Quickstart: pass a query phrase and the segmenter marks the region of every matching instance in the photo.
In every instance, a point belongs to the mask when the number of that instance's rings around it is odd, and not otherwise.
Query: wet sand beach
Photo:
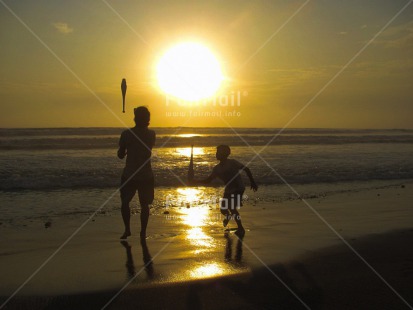
[[[106,305],[111,309],[304,309],[308,306],[312,309],[408,309],[413,302],[413,251],[411,247],[413,237],[412,182],[404,185],[342,193],[285,202],[250,201],[240,210],[247,232],[241,242],[232,231],[225,233],[219,218],[219,211],[209,206],[172,208],[151,215],[146,244],[141,245],[138,235],[138,216],[133,217],[133,236],[126,242],[120,242],[119,237],[122,227],[120,215],[115,213],[96,216],[86,225],[5,305],[4,309],[100,309]],[[2,227],[1,252],[0,257],[1,279],[0,293],[2,304],[36,270],[41,266],[82,223],[75,219],[53,222],[51,227]],[[236,225],[231,221],[230,229]]]

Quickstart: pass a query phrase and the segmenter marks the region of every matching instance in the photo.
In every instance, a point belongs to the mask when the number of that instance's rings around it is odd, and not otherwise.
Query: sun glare
[[[205,46],[198,43],[191,42],[187,42],[176,45],[167,51],[160,60],[156,68],[158,83],[161,90],[167,94],[182,100],[191,101],[195,101],[208,98],[214,95],[219,88],[223,78],[219,62],[210,50]]]
[[[193,188],[178,188],[177,190],[180,200],[192,203],[199,199],[200,199],[202,193],[199,189]]]
[[[189,157],[190,157],[191,152],[191,148],[190,147],[186,148],[176,148],[175,152],[182,156]],[[193,153],[195,156],[198,155],[204,155],[205,153],[204,148],[200,147],[194,147],[193,149]]]
[[[177,137],[184,138],[189,138],[198,137],[201,135],[197,134],[180,134],[176,135]]]

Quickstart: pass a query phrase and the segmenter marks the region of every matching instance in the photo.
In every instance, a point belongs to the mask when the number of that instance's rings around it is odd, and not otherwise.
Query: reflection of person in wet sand
[[[142,238],[140,241],[141,243],[143,259],[145,270],[149,278],[153,278],[154,273],[153,266],[153,261],[147,245],[146,241],[147,240]]]
[[[231,263],[233,262],[232,253],[232,241],[231,237],[227,234],[225,234],[225,237],[227,241],[226,244],[225,250],[225,254],[224,258],[227,263]],[[240,263],[242,259],[243,252],[242,245],[243,241],[243,237],[239,237],[236,246],[236,252],[234,258],[235,263]]]
[[[131,247],[127,241],[123,240],[122,239],[121,243],[124,247],[126,251],[126,256],[127,258],[125,266],[126,266],[127,274],[127,279],[132,279],[135,275],[135,269],[134,262],[132,254]]]
[[[250,181],[251,187],[252,190],[257,191],[258,187],[254,180],[250,169],[234,159],[227,159],[231,152],[230,147],[226,145],[219,145],[217,148],[216,157],[219,162],[219,164],[214,167],[209,177],[203,180],[193,180],[194,184],[209,184],[213,179],[218,178],[222,180],[225,184],[225,191],[220,203],[220,212],[224,215],[223,226],[226,227],[230,219],[233,218],[237,224],[237,230],[235,233],[238,237],[242,237],[245,233],[238,210],[242,205],[242,197],[245,187],[240,174],[240,171],[245,171]]]
[[[132,248],[127,241],[123,240],[121,242],[126,251],[126,264],[125,264],[127,272],[127,279],[132,279],[136,277],[140,272],[136,275],[134,262],[132,252],[131,250]],[[144,265],[144,268],[148,276],[148,278],[153,278],[153,272],[154,274],[153,266],[153,262],[145,239],[142,238],[141,241],[142,253]]]
[[[122,204],[121,209],[125,230],[120,239],[125,239],[131,235],[130,224],[130,209],[129,204],[135,195],[137,190],[141,207],[141,212],[140,216],[141,224],[141,229],[140,234],[141,238],[145,238],[149,215],[149,204],[153,203],[154,195],[154,178],[151,166],[151,150],[155,143],[156,136],[153,130],[148,129],[150,118],[150,112],[146,107],[140,106],[134,110],[135,119],[136,126],[122,132],[119,143],[118,156],[122,160],[126,155],[126,164],[122,174],[120,192]]]

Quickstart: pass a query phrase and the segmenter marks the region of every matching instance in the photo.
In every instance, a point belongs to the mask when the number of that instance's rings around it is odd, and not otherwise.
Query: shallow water
[[[284,183],[280,176],[291,184],[372,180],[388,180],[413,178],[413,144],[383,144],[307,145],[287,145],[266,147],[258,157],[254,151],[259,152],[262,147],[232,147],[232,158],[236,159],[250,167],[258,183],[262,185]],[[89,150],[44,150],[30,151],[24,150],[2,151],[0,155],[0,190],[20,190],[83,189],[100,189],[118,186],[124,162],[116,158],[116,149]],[[156,179],[157,186],[185,186],[190,148],[186,148],[165,148],[155,149],[152,163]],[[215,158],[215,147],[195,147],[194,162],[195,178],[206,177],[217,162]]]
[[[227,144],[232,147],[232,157],[249,166],[260,185],[285,183],[280,177],[293,184],[371,180],[413,179],[413,130],[356,130],[334,129],[287,129],[279,135],[279,129],[237,128],[233,130],[229,128],[155,128],[159,138],[153,151],[153,166],[158,186],[181,186],[185,185],[190,152],[190,144],[194,144],[194,163],[196,177],[206,176],[217,162],[215,158],[215,145]],[[31,190],[72,189],[92,188],[97,189],[117,187],[124,162],[116,158],[116,149],[121,128],[62,128],[60,129],[0,129],[0,190]]]
[[[118,215],[120,211],[120,196],[117,188],[83,188],[79,189],[39,190],[7,191],[0,191],[1,210],[0,217],[0,227],[28,227],[42,225],[46,222],[60,220],[86,218],[93,215],[102,216]],[[244,193],[244,199],[243,203],[245,207],[254,207],[266,202],[270,202],[274,205],[285,201],[296,200],[300,198],[313,199],[321,199],[337,193],[351,193],[366,189],[385,188],[391,186],[399,186],[410,180],[385,180],[381,181],[344,182],[332,183],[288,184],[261,185],[258,192],[254,192],[247,187]],[[219,199],[223,196],[223,186],[212,187],[156,187],[154,203],[151,207],[151,215],[160,216],[167,210],[178,210],[196,207],[200,210],[218,210]],[[140,207],[136,195],[131,204],[131,212],[135,215],[140,214]]]

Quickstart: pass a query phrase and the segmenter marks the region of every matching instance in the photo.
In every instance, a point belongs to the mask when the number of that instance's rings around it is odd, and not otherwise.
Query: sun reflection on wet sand
[[[196,278],[204,278],[211,277],[224,274],[225,270],[219,265],[216,263],[213,263],[209,264],[205,264],[201,266],[197,267],[190,271],[190,273],[191,277]]]
[[[179,188],[177,189],[178,195],[178,200],[184,202],[188,203],[191,205],[193,205],[202,198],[202,194],[203,194],[201,190],[194,188]]]
[[[198,203],[201,199],[203,194],[204,194],[202,190],[194,188],[179,188],[177,191],[180,198],[192,207],[179,209],[181,216],[182,223],[187,227],[185,234],[185,239],[194,247],[192,251],[195,254],[207,253],[212,251],[218,245],[214,242],[214,238],[206,233],[205,229],[211,221],[211,211],[207,205],[202,204],[198,205]],[[189,277],[196,278],[208,277],[224,273],[217,263],[212,263],[210,264],[204,264],[199,267],[198,265],[189,270]]]
[[[206,234],[204,230],[210,221],[210,211],[208,207],[204,205],[201,205],[193,207],[187,208],[182,208],[178,211],[181,213],[181,220],[185,226],[189,226],[186,232],[186,238],[190,243],[196,247],[196,252],[201,252],[207,248],[211,248],[215,247],[212,237]],[[182,188],[177,191],[182,195],[186,202],[193,206],[200,198],[201,191],[197,189],[189,188]]]
[[[202,199],[205,194],[204,189],[187,187],[188,188],[180,188],[176,189],[176,195],[180,201],[185,203],[176,203],[182,207],[176,209],[180,216],[178,218],[184,227],[184,238],[187,243],[185,251],[195,259],[192,263],[189,262],[184,273],[180,275],[180,279],[195,279],[206,278],[235,273],[233,266],[224,262],[224,240],[218,240],[212,233],[217,231],[217,225],[220,225],[221,221],[215,221],[218,214],[216,208],[212,209],[208,202],[203,202]]]
[[[214,239],[210,236],[206,235],[200,227],[195,227],[193,228],[188,230],[187,233],[187,239],[194,245],[198,247],[203,247],[210,248],[214,247],[213,240]],[[198,248],[198,249],[194,251],[197,253],[203,252],[203,249]]]

